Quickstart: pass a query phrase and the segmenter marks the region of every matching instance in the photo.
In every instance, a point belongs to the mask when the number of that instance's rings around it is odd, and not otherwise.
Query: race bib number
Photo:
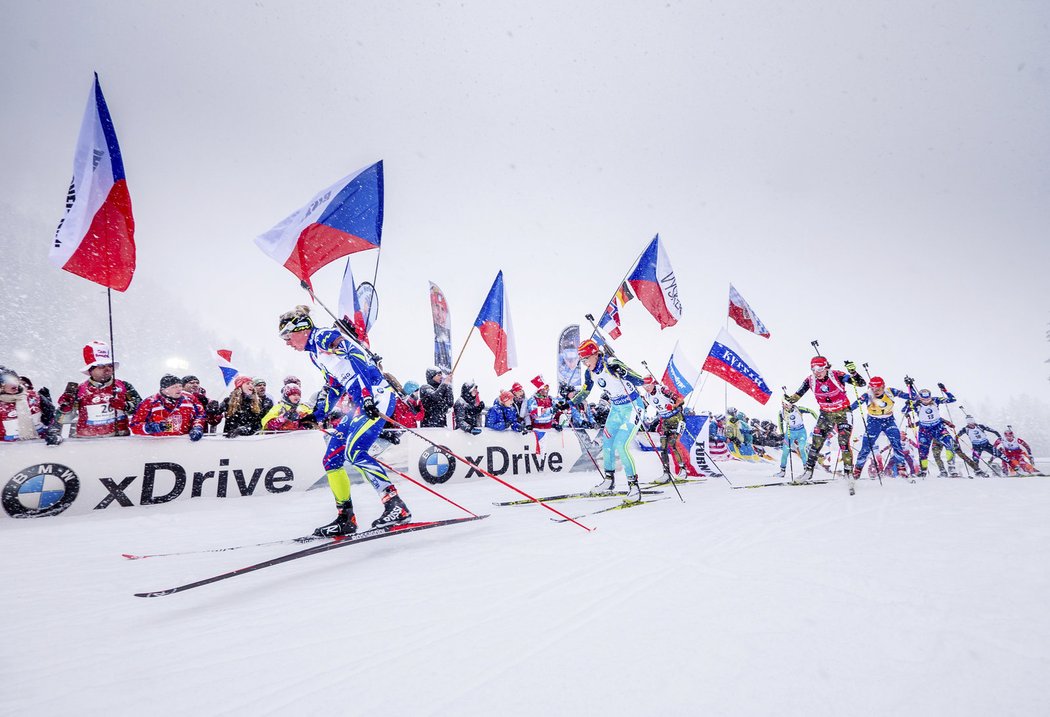
[[[5,440],[17,440],[20,438],[18,428],[18,419],[12,419],[3,421],[3,425],[5,434]]]
[[[110,407],[108,403],[101,404],[90,404],[86,406],[87,425],[92,426],[103,426],[115,423],[115,411]]]

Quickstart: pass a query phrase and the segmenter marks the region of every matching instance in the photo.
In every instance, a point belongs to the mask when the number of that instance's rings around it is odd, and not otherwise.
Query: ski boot
[[[943,478],[949,477],[949,476],[948,472],[943,469],[939,469],[939,472],[938,477]]]
[[[333,537],[351,535],[355,533],[357,529],[357,521],[353,509],[352,503],[349,499],[344,502],[337,504],[337,517],[331,522],[314,530],[313,535],[317,537]]]
[[[629,476],[627,479],[628,491],[624,501],[626,503],[641,502],[641,492],[637,477],[638,476]]]
[[[372,523],[372,528],[378,528],[387,527],[409,521],[411,518],[411,514],[405,503],[398,495],[396,487],[391,486],[386,489],[382,498],[384,507],[384,511],[382,515]]]
[[[855,466],[852,471],[852,477],[854,481],[860,478],[862,474],[862,466]]]
[[[988,477],[989,475],[987,472],[982,469],[978,469],[975,474],[980,477]]]
[[[799,478],[797,482],[806,483],[812,481],[813,479],[814,466],[807,466]]]
[[[782,479],[786,477],[786,468],[780,468],[777,474],[774,475],[774,477]]]
[[[604,479],[594,487],[592,492],[596,492],[601,493],[614,491],[615,487],[615,470],[606,470]]]

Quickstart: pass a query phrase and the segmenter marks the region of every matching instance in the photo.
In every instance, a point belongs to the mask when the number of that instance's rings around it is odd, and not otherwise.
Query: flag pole
[[[117,367],[114,338],[112,303],[112,288],[107,286],[107,296],[108,322],[110,345],[110,357],[113,367],[113,376],[110,388],[110,396],[111,406],[116,397]],[[117,435],[117,423],[114,411],[114,435]],[[130,416],[129,418],[129,428],[130,426]]]
[[[452,377],[461,358],[471,337],[477,325],[472,325],[467,337],[456,360],[453,365],[449,374],[449,384],[451,385],[452,381]]]

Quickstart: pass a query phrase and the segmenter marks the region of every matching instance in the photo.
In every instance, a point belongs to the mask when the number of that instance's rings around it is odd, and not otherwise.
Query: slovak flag
[[[363,313],[351,270],[350,260],[348,259],[344,273],[338,303],[338,313],[346,323],[352,326],[357,333],[359,341],[365,346],[370,348],[367,332],[365,317]]]
[[[657,234],[644,252],[629,277],[628,281],[636,296],[649,312],[660,324],[662,329],[675,325],[681,316],[682,306],[679,298],[676,277]]]
[[[224,349],[216,349],[218,367],[223,377],[226,386],[229,387],[240,373],[232,364],[232,350]]]
[[[766,404],[771,396],[771,392],[753,362],[731,336],[726,329],[722,327],[703,365],[703,370],[716,375],[753,398],[761,404]]]
[[[660,382],[679,398],[684,398],[693,391],[695,384],[701,372],[695,365],[684,356],[680,350],[678,341],[676,343]]]
[[[383,219],[383,163],[381,161],[343,179],[314,196],[311,201],[254,241],[261,250],[308,284],[313,273],[334,260],[350,254],[380,247]]]
[[[112,120],[96,74],[82,122],[74,159],[74,169],[66,200],[66,213],[58,227],[48,256],[52,264],[98,284],[123,292],[129,287],[136,265],[136,250],[134,240],[134,222],[121,153]]]
[[[504,285],[503,274],[500,270],[473,326],[478,328],[485,343],[495,355],[494,369],[498,377],[518,366],[510,312]]]
[[[770,333],[749,305],[730,283],[729,292],[729,317],[733,319],[738,326],[766,338],[770,338]]]

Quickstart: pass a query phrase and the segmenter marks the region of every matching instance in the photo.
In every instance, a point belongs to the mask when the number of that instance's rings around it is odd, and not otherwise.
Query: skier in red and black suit
[[[795,393],[784,398],[793,405],[809,390],[813,391],[819,410],[818,420],[814,429],[802,481],[811,481],[815,464],[829,432],[836,429],[844,468],[848,479],[852,481],[852,470],[853,460],[850,442],[852,427],[850,420],[850,401],[846,393],[845,384],[849,383],[859,387],[865,386],[867,382],[857,373],[855,364],[849,362],[845,363],[846,372],[831,370],[826,357],[816,356],[811,361],[812,375],[807,377]]]

